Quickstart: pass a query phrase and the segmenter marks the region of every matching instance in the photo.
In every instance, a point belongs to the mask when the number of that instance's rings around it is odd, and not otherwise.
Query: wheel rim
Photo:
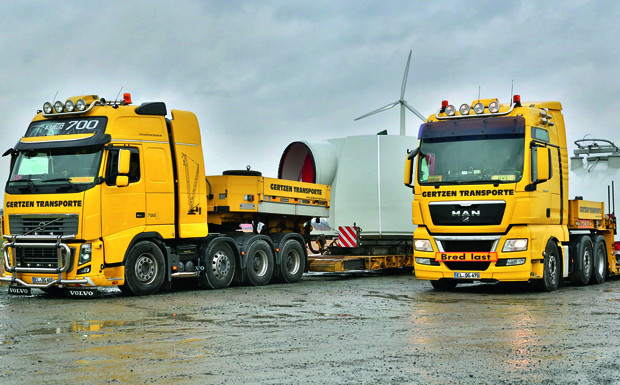
[[[253,258],[252,263],[253,270],[257,276],[262,276],[266,274],[268,266],[268,260],[267,255],[264,251],[260,250],[255,253],[255,254]]]
[[[549,256],[548,265],[548,269],[549,275],[551,282],[555,282],[558,278],[558,274],[557,261],[555,255],[551,254]]]
[[[591,274],[592,265],[591,267],[591,259],[590,250],[586,249],[583,254],[583,270],[587,277]]]
[[[135,274],[138,279],[141,283],[149,284],[154,280],[157,274],[157,265],[155,259],[153,255],[149,253],[142,253],[137,259],[135,265]]]
[[[598,273],[599,277],[604,275],[605,263],[605,253],[606,251],[603,246],[599,246],[598,251],[595,255],[597,255],[597,257],[595,263],[595,268]]]
[[[291,250],[286,257],[285,263],[285,267],[287,271],[291,274],[295,274],[299,271],[301,263],[300,261],[300,257],[299,253],[295,250]]]
[[[223,279],[227,276],[230,271],[231,266],[230,261],[228,256],[225,252],[219,251],[215,253],[215,254],[212,260],[212,270],[215,278],[219,279]]]

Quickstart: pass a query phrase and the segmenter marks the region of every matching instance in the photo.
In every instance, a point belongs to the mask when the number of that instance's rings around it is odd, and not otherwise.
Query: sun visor
[[[334,181],[338,165],[338,160],[337,151],[334,144],[326,141],[311,143],[304,141],[297,141],[288,145],[281,156],[278,172],[278,178],[288,180],[331,185]]]

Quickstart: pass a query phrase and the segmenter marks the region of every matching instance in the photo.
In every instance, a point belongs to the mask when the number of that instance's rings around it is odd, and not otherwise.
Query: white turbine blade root
[[[418,117],[423,121],[426,121],[426,118],[419,112],[414,108],[410,106],[405,102],[403,100],[403,105]]]
[[[392,108],[400,103],[400,101],[396,101],[380,108],[363,115],[353,120],[355,120],[356,121],[364,118]]]

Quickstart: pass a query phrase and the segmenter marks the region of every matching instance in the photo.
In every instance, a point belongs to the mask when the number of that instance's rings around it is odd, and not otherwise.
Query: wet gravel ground
[[[613,280],[602,285],[583,287],[566,286],[553,293],[536,293],[521,285],[472,284],[457,287],[453,292],[436,292],[427,281],[418,281],[410,274],[359,273],[338,275],[309,274],[298,284],[260,287],[234,287],[217,291],[205,291],[181,289],[149,297],[124,297],[115,289],[106,290],[96,299],[52,298],[35,289],[30,297],[7,296],[7,286],[0,286],[0,384],[41,383],[57,384],[74,383],[113,384],[117,383],[216,384],[611,384],[620,384],[620,280]]]

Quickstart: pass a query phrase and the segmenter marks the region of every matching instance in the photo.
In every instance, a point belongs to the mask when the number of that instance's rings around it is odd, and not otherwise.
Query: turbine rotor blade
[[[412,50],[410,50],[405,70],[402,84],[401,89],[401,94],[400,98],[401,100],[405,98],[404,97],[406,86],[408,75],[410,63],[412,52]]]
[[[418,117],[423,121],[425,122],[426,120],[426,118],[419,112],[414,108],[410,106],[405,102],[401,103],[414,114]]]
[[[363,115],[353,120],[356,121],[364,118],[392,108],[397,105],[400,104],[400,101],[396,101],[380,108]]]

